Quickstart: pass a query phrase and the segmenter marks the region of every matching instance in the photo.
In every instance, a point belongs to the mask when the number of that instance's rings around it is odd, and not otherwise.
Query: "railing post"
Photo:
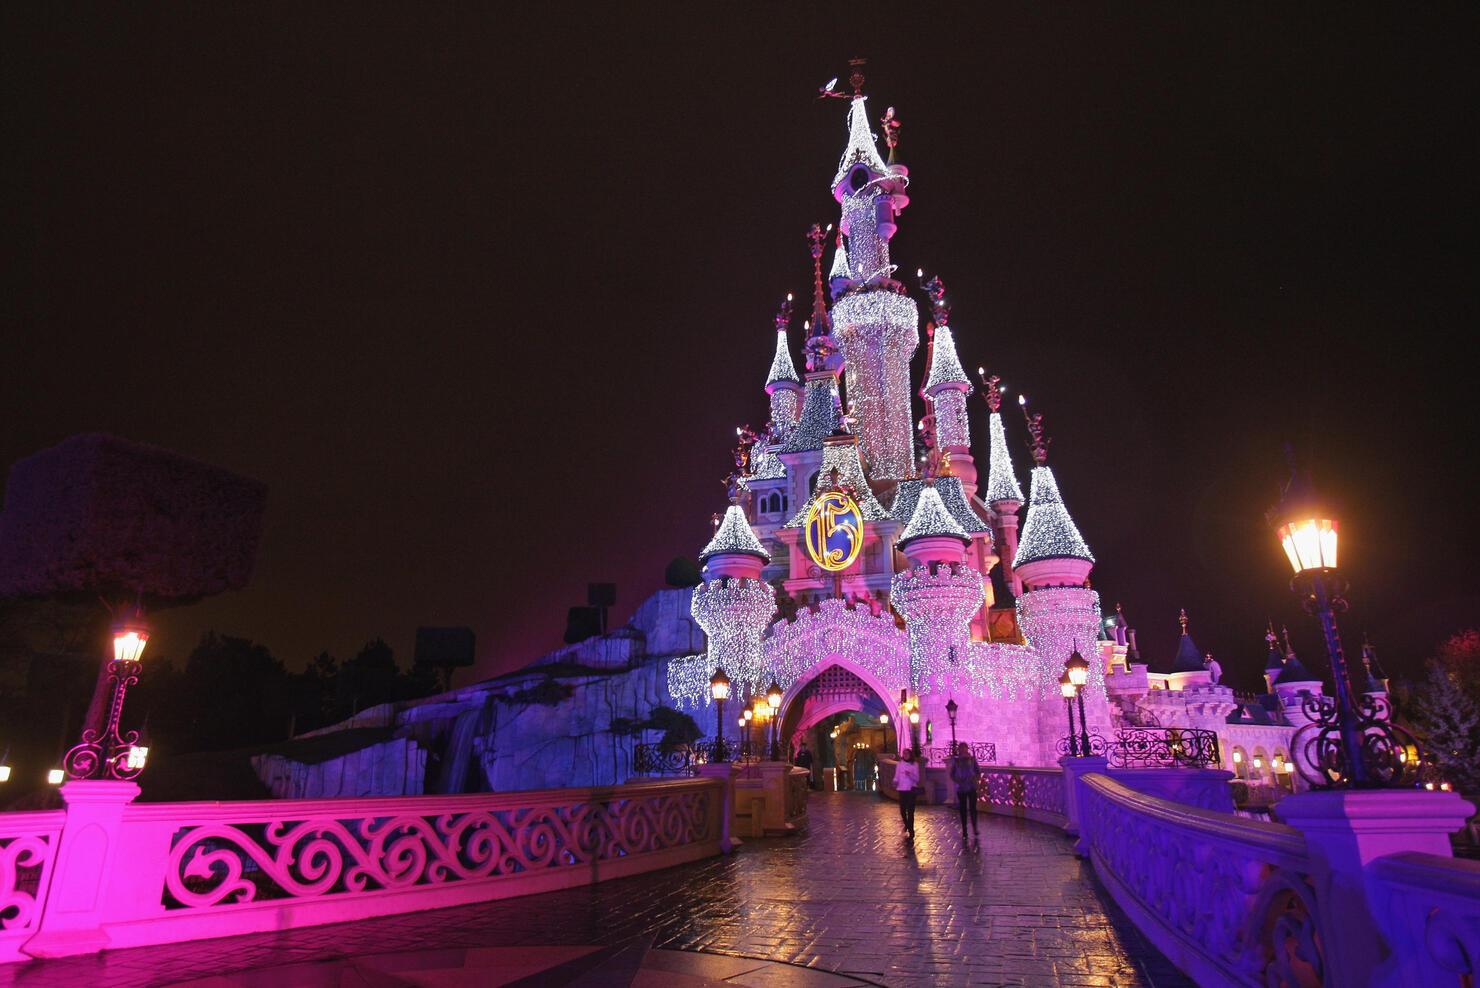
[[[1475,808],[1455,793],[1404,790],[1322,790],[1286,796],[1275,805],[1279,819],[1305,834],[1317,899],[1320,904],[1320,931],[1329,968],[1325,973],[1325,984],[1359,986],[1373,983],[1372,976],[1384,960],[1385,940],[1377,910],[1382,900],[1368,867],[1379,857],[1407,850],[1452,857],[1449,835],[1462,827]]]
[[[1088,818],[1081,805],[1082,798],[1078,781],[1080,776],[1090,773],[1106,773],[1108,762],[1105,756],[1093,756],[1081,757],[1065,756],[1058,760],[1064,771],[1065,805],[1065,815],[1069,818],[1064,830],[1072,836],[1076,836],[1075,851],[1082,857],[1089,855],[1089,841],[1082,822]]]
[[[732,833],[736,799],[735,780],[739,767],[733,762],[711,762],[698,766],[698,776],[718,779],[722,782],[721,815],[721,835],[720,848],[722,853],[729,853],[736,847],[741,845],[742,841]]]
[[[91,780],[65,782],[60,791],[66,805],[66,816],[58,843],[57,858],[45,904],[41,908],[39,931],[21,949],[35,957],[56,957],[99,952],[111,942],[101,926],[110,918],[109,908],[120,887],[137,878],[126,849],[122,847],[122,817],[124,808],[140,794],[140,788],[132,782]]]

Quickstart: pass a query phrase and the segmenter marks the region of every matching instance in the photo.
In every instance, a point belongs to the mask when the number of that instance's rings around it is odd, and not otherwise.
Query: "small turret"
[[[991,508],[996,518],[993,529],[997,555],[1001,559],[1003,581],[1014,595],[1022,593],[1022,580],[1014,570],[1019,540],[1019,519],[1017,513],[1023,500],[1023,493],[1016,479],[1005,437],[1005,430],[1000,410],[1001,397],[1005,390],[996,374],[988,377],[984,368],[977,368],[982,384],[982,393],[990,411],[988,427],[989,441],[989,473],[983,499]]]
[[[1188,618],[1185,608],[1180,611],[1179,618],[1181,626],[1181,634],[1172,670],[1173,673],[1201,672],[1205,670],[1205,664],[1202,653],[1192,639],[1187,630],[1188,624]]]
[[[773,359],[764,388],[770,398],[771,417],[774,440],[784,440],[796,426],[800,413],[803,387],[792,360],[788,342],[788,333],[791,315],[792,297],[789,293],[775,317],[776,343]]]
[[[1094,564],[1094,558],[1063,503],[1053,472],[1047,464],[1047,449],[1049,441],[1044,434],[1040,415],[1028,415],[1025,408],[1026,400],[1020,396],[1028,422],[1035,465],[1032,475],[1029,506],[1015,560],[1016,571],[1030,588],[1049,586],[1083,586]]]
[[[914,565],[942,562],[961,563],[965,558],[965,548],[971,541],[970,535],[950,514],[936,489],[931,484],[921,491],[912,516],[896,543]]]
[[[733,502],[727,509],[713,537],[700,553],[699,560],[706,581],[725,576],[759,578],[764,565],[770,561],[770,553],[762,546],[748,522],[743,507]]]
[[[961,365],[949,323],[950,308],[943,285],[938,277],[933,277],[924,285],[931,300],[935,329],[931,344],[927,378],[922,393],[931,406],[936,446],[950,453],[954,472],[966,487],[969,495],[975,494],[977,486],[977,469],[970,451],[970,433],[967,415],[967,400],[974,388]]]
[[[1357,692],[1366,695],[1376,695],[1386,697],[1388,693],[1388,680],[1377,659],[1375,648],[1364,632],[1361,656],[1365,670],[1365,680],[1357,684]]]

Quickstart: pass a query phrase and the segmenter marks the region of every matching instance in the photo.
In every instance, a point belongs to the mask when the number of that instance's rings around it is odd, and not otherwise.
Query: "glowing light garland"
[[[1076,648],[1091,662],[1086,696],[1104,699],[1104,671],[1097,646],[1101,617],[1099,596],[1095,591],[1080,587],[1053,587],[1034,590],[1020,595],[1016,603],[1019,627],[1040,660],[1038,684],[1043,697],[1057,696],[1064,663]]]
[[[866,97],[858,96],[851,101],[848,123],[849,138],[831,185],[835,187],[844,179],[855,164],[862,163],[877,175],[889,174],[889,169],[877,150],[876,137],[871,130],[866,108]]]
[[[989,440],[990,444],[988,481],[984,500],[989,504],[1011,501],[1021,504],[1023,500],[1023,493],[1016,479],[1006,441],[1002,418],[1000,412],[992,412],[989,419]]]
[[[777,332],[776,349],[766,382],[767,387],[781,383],[789,383],[800,386],[801,382],[790,355],[786,332],[782,330]]]
[[[838,239],[833,262],[829,272],[829,282],[851,280],[851,270],[849,266],[847,249],[840,234]]]
[[[839,396],[836,376],[828,375],[809,375],[804,393],[803,406],[796,426],[778,451],[788,453],[822,449],[824,439],[839,428]]]
[[[837,469],[840,485],[850,488],[866,522],[872,522],[892,517],[873,494],[865,477],[859,454],[859,448],[850,441],[824,445],[822,462],[818,474],[819,478],[829,476],[832,470]],[[783,527],[788,528],[801,528],[805,523],[807,514],[817,497],[816,492]]]
[[[965,392],[972,391],[972,386],[958,358],[952,330],[947,325],[938,325],[935,331],[931,365],[924,390],[928,393],[949,386],[960,386],[953,389]]]
[[[970,447],[970,437],[966,403],[966,393],[958,390],[942,388],[931,399],[933,411],[937,445],[943,447]]]
[[[761,632],[775,614],[775,593],[773,588],[762,580],[743,578],[722,578],[703,583],[695,588],[691,602],[691,614],[708,636],[707,652],[711,665],[722,665],[732,680],[732,690],[740,691],[746,686],[763,691],[769,676],[761,645]]]
[[[1061,498],[1052,469],[1047,466],[1037,466],[1032,470],[1031,491],[1027,514],[1013,566],[1017,568],[1036,560],[1066,557],[1094,561],[1094,557],[1071,518]]]
[[[939,564],[933,573],[926,565],[896,573],[891,582],[891,603],[906,618],[911,658],[912,683],[922,693],[940,684],[937,679],[944,674],[964,685],[969,681],[965,669],[969,656],[970,635],[969,621],[985,600],[981,574],[966,564]],[[931,490],[927,489],[921,500],[922,504],[929,504]],[[939,516],[946,518],[943,508]]]
[[[849,608],[841,599],[830,598],[820,601],[816,611],[802,611],[794,622],[777,622],[764,642],[766,656],[783,689],[788,689],[823,659],[839,659],[870,672],[889,689],[894,690],[909,684],[910,661],[907,637],[895,624],[893,617],[886,612],[875,617],[866,607]]]
[[[895,292],[881,290],[849,294],[838,300],[833,309],[834,330],[845,360],[847,392],[859,418],[858,432],[872,474],[879,479],[902,479],[914,473],[914,445],[909,362],[919,342],[918,314],[914,301]]]
[[[893,272],[888,241],[877,232],[876,223],[878,209],[876,201],[882,193],[876,186],[870,185],[857,194],[848,194],[843,198],[840,225],[848,233],[849,241],[848,261],[852,282],[869,283],[881,278],[888,278]]]
[[[744,510],[737,504],[730,504],[720,525],[712,538],[699,555],[699,561],[702,566],[711,556],[729,553],[744,554],[759,557],[765,562],[770,562],[770,554],[760,543],[747,521]]]
[[[770,405],[772,424],[771,437],[774,442],[783,442],[795,428],[800,417],[801,403],[801,391],[788,387],[776,387],[770,395]]]
[[[918,497],[915,509],[903,532],[898,536],[896,544],[902,548],[909,542],[917,538],[933,536],[948,536],[967,541],[970,537],[965,529],[950,515],[942,501],[939,492],[932,486],[926,486]]]
[[[1039,686],[1041,660],[1038,654],[1028,646],[1000,643],[972,642],[970,648],[971,658],[968,667],[968,690],[972,695],[986,696],[1009,701],[1039,699],[1041,694]]]
[[[753,488],[754,482],[760,481],[784,479],[786,475],[785,466],[776,454],[780,444],[769,444],[762,446],[759,442],[753,451],[751,464],[753,472],[746,478],[748,487]]]
[[[952,517],[968,534],[977,535],[991,532],[990,526],[970,505],[959,477],[946,476],[936,478],[934,486],[943,504]],[[907,524],[913,516],[918,498],[925,486],[922,479],[904,480],[898,485],[894,501],[890,508],[890,515],[902,524]]]

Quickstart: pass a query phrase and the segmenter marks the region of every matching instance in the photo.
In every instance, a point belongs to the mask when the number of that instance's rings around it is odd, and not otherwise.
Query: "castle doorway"
[[[821,663],[821,671],[805,681],[799,681],[782,705],[781,736],[796,753],[804,747],[812,756],[812,787],[827,791],[850,789],[877,789],[878,755],[895,751],[896,739],[890,706],[880,692],[854,672],[837,663]]]

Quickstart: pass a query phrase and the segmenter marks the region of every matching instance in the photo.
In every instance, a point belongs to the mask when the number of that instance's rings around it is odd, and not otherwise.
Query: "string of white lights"
[[[1019,626],[1029,644],[1040,657],[1039,682],[1045,696],[1056,696],[1065,661],[1076,649],[1090,661],[1089,695],[1104,698],[1104,665],[1097,660],[1097,643],[1102,619],[1098,592],[1082,587],[1050,587],[1037,589],[1020,595],[1016,602]]]
[[[750,527],[743,508],[736,504],[731,504],[726,510],[723,520],[710,541],[699,554],[699,561],[702,566],[710,556],[729,553],[740,553],[758,557],[766,562],[770,562],[770,554],[761,544]]]
[[[1014,563],[1017,568],[1035,560],[1068,557],[1082,559],[1093,562],[1095,558],[1079,532],[1062,501],[1052,469],[1047,466],[1035,466],[1032,472],[1029,505]]]
[[[989,441],[990,445],[988,481],[984,501],[989,504],[1011,501],[1023,503],[1023,493],[1015,476],[1006,440],[1001,412],[992,412],[989,419]]]

